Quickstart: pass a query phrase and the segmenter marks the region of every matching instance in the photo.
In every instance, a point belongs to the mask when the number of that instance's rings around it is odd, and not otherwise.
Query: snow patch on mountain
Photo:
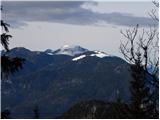
[[[101,58],[108,56],[110,56],[106,54],[106,53],[98,51],[93,51],[96,53],[94,54],[89,55],[91,56],[95,56]]]
[[[55,55],[52,53],[46,53],[49,55]]]
[[[61,54],[73,56],[80,54],[81,54],[88,51],[88,50],[77,45],[70,45],[72,46],[68,45],[65,45],[63,46],[59,49],[54,52],[56,54]]]
[[[97,51],[93,51],[92,53],[88,54],[86,53],[85,55],[85,53],[80,55],[80,56],[73,58],[72,61],[77,61],[86,57],[90,57],[95,56],[101,58],[105,58],[103,57],[111,56],[103,52]]]
[[[76,61],[82,59],[86,57],[86,55],[82,55],[78,57],[72,59],[72,61]]]

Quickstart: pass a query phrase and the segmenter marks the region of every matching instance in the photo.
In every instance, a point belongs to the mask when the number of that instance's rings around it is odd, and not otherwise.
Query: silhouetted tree
[[[128,29],[125,33],[121,31],[121,32],[126,39],[127,37],[127,42],[125,43],[121,43],[120,48],[121,51],[127,61],[132,64],[131,68],[133,80],[131,82],[131,88],[132,102],[131,106],[132,110],[134,113],[135,117],[142,118],[158,118],[159,114],[158,108],[159,104],[159,96],[157,92],[158,92],[159,88],[159,79],[158,75],[159,69],[159,45],[158,47],[159,39],[159,33],[156,27],[152,27],[151,26],[149,30],[142,29],[142,31],[138,36],[138,25],[132,30]],[[159,19],[157,16],[157,10],[155,9],[159,8],[159,2],[157,1],[152,1],[155,6],[155,8],[151,10],[149,14],[151,17],[155,22],[155,24],[159,23]],[[149,83],[149,86],[145,85],[146,81]],[[153,89],[149,89],[149,87],[150,86]]]
[[[1,76],[2,80],[7,77],[8,77],[9,74],[13,74],[16,70],[17,71],[22,68],[22,63],[23,65],[24,59],[22,58],[17,58],[19,57],[12,58],[8,56],[5,55],[5,54],[6,53],[9,52],[9,39],[12,37],[9,33],[8,35],[9,31],[8,27],[9,27],[11,26],[7,23],[3,21],[5,20],[1,20],[1,26],[2,30],[1,37],[1,44],[4,48],[4,51],[6,52],[2,55],[1,56]],[[1,6],[1,11],[3,10]]]
[[[5,111],[1,112],[1,119],[10,119],[10,114],[11,114],[9,110],[3,110]]]
[[[149,29],[151,30],[147,31],[143,29],[138,36],[138,24],[133,30],[129,29],[124,32],[122,30],[121,32],[126,39],[127,37],[127,42],[125,43],[121,43],[120,48],[121,51],[124,56],[124,57],[131,65],[131,73],[132,77],[130,91],[131,89],[131,106],[130,104],[131,112],[134,118],[157,118],[157,116],[155,116],[156,110],[156,99],[152,100],[152,97],[155,92],[158,92],[156,88],[159,88],[158,81],[158,77],[157,75],[159,63],[158,48],[158,44],[157,44],[159,39],[156,37],[157,33],[157,29],[155,27]],[[148,82],[156,89],[150,89],[146,84],[146,82]],[[151,66],[154,70],[150,71],[147,66]],[[154,55],[151,54],[154,53]]]
[[[34,119],[39,119],[40,116],[39,111],[39,106],[38,108],[37,104],[33,110],[34,114]]]
[[[159,2],[157,1],[153,1],[153,3],[155,7],[155,8],[150,11],[149,14],[150,17],[157,22],[159,22],[159,17],[157,15],[158,11],[157,8],[159,8]]]
[[[10,27],[10,25],[5,22],[3,21],[5,20],[1,20],[1,26],[2,30],[1,37],[1,44],[4,48],[5,53],[2,55],[1,56],[1,80],[3,80],[8,77],[8,75],[12,74],[22,68],[22,63],[23,65],[24,60],[23,58],[13,57],[6,56],[5,54],[9,52],[9,39],[12,37],[9,33],[8,35],[9,31],[8,27]],[[10,111],[8,110],[3,111],[1,113],[1,117],[2,119],[6,119],[10,118]],[[1,6],[1,11],[3,10]]]

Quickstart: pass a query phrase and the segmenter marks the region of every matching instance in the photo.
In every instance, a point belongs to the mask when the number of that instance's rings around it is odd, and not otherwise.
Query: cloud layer
[[[154,21],[150,18],[144,17],[139,17],[128,14],[118,13],[119,12],[108,13],[104,13],[94,12],[89,9],[86,9],[81,6],[87,2],[83,1],[52,1],[44,2],[46,1],[33,2],[21,1],[4,2],[3,0],[2,5],[4,9],[2,13],[2,18],[6,20],[12,25],[15,27],[19,27],[25,25],[27,25],[27,22],[32,21],[39,21],[52,22],[69,24],[80,25],[95,25],[103,23],[110,24],[128,26],[136,26],[134,25],[139,24],[142,26],[154,25]],[[93,2],[88,2],[88,4],[96,5],[99,3]]]

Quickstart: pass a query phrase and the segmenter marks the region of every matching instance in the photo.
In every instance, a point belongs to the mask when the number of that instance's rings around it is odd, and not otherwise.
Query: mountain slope
[[[93,100],[91,99],[99,100],[103,100],[112,101],[116,100],[117,96],[121,96],[123,101],[128,102],[129,100],[129,80],[132,79],[128,70],[130,65],[120,58],[115,56],[111,56],[105,53],[98,51],[87,51],[77,55],[73,56],[68,55],[56,54],[50,55],[45,52],[41,52],[31,51],[26,50],[24,55],[24,49],[17,48],[12,50],[8,55],[15,56],[22,56],[26,58],[26,63],[21,71],[17,73],[13,76],[7,81],[2,81],[2,110],[8,108],[11,110],[13,118],[32,118],[33,114],[33,108],[36,104],[39,106],[41,118],[54,118],[60,115],[67,110],[73,105],[78,102],[84,100]],[[83,55],[84,58],[74,60]]]

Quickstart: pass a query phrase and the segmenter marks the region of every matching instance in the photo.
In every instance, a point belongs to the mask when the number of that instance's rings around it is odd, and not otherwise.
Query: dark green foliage
[[[1,19],[1,23],[2,31],[4,28],[4,31],[1,35],[1,43],[3,47],[4,47],[6,51],[9,51],[9,46],[8,48],[9,42],[9,38],[13,37],[12,36],[6,33],[10,32],[9,31],[8,27],[10,26],[10,25],[6,23],[2,20]]]
[[[10,114],[11,114],[9,110],[4,110],[6,111],[2,111],[1,114],[1,119],[10,119]]]
[[[24,59],[22,58],[15,57],[13,58],[9,57],[4,55],[1,56],[1,78],[3,79],[4,77],[8,77],[9,74],[12,74],[22,68],[22,63],[23,65]],[[5,52],[9,52],[9,40],[12,36],[8,34],[9,30],[8,28],[10,25],[6,23],[2,20],[1,21],[1,25],[2,31],[4,28],[4,30],[1,35],[1,43],[4,48],[7,51]],[[1,11],[3,10],[1,6]]]
[[[1,24],[2,30],[3,28],[6,32],[10,32],[9,31],[8,27],[10,27],[10,25],[6,23],[2,20],[1,19]]]
[[[61,116],[58,118],[65,119],[125,119],[130,118],[130,115],[128,105],[124,103],[118,103],[114,102],[112,103],[108,103],[101,101],[91,100],[93,101],[84,101],[77,104],[72,107],[66,112]]]
[[[152,118],[156,117],[154,116],[155,112],[154,111],[156,108],[157,107],[153,105],[155,104],[151,99],[150,88],[146,86],[145,81],[147,79],[146,77],[146,73],[143,68],[143,66],[140,60],[140,55],[134,65],[131,66],[131,71],[133,79],[131,81],[131,89],[130,87],[131,95],[131,103],[130,108],[133,118],[143,119],[148,118]]]
[[[33,108],[34,115],[34,119],[39,119],[40,115],[39,114],[39,109],[37,105],[36,105],[34,109]]]
[[[142,71],[143,71],[143,68],[139,65],[134,65],[131,67],[132,71],[133,80],[131,82],[131,96],[132,94],[131,99],[132,100],[131,107],[132,113],[134,114],[135,118],[140,118],[144,116],[145,116],[144,100],[148,98],[146,98],[148,95],[149,89],[145,88],[145,84],[143,79],[144,79]]]
[[[8,77],[9,74],[12,74],[22,68],[22,63],[23,65],[24,59],[23,58],[19,58],[17,57],[11,58],[7,56],[3,55],[5,56],[1,56],[1,65],[2,69],[1,67],[2,72],[1,75],[2,78],[7,77]]]
[[[3,45],[7,52],[8,50],[9,52],[9,46],[8,48],[9,42],[9,38],[13,37],[12,36],[5,33],[1,34],[1,41],[2,47]]]
[[[64,119],[133,119],[142,118],[140,119],[152,118],[150,119],[157,118],[158,120],[158,112],[154,114],[152,112],[152,116],[151,117],[151,113],[147,112],[147,115],[145,109],[140,108],[137,110],[135,106],[134,106],[136,110],[134,111],[133,111],[134,109],[133,108],[131,109],[129,104],[124,103],[120,101],[114,102],[106,102],[94,100],[90,100],[92,101],[83,101],[78,103],[73,106],[67,111],[59,117],[57,118]],[[141,114],[137,112],[139,110],[140,113],[141,111]],[[135,114],[136,112],[137,114],[137,115]]]

